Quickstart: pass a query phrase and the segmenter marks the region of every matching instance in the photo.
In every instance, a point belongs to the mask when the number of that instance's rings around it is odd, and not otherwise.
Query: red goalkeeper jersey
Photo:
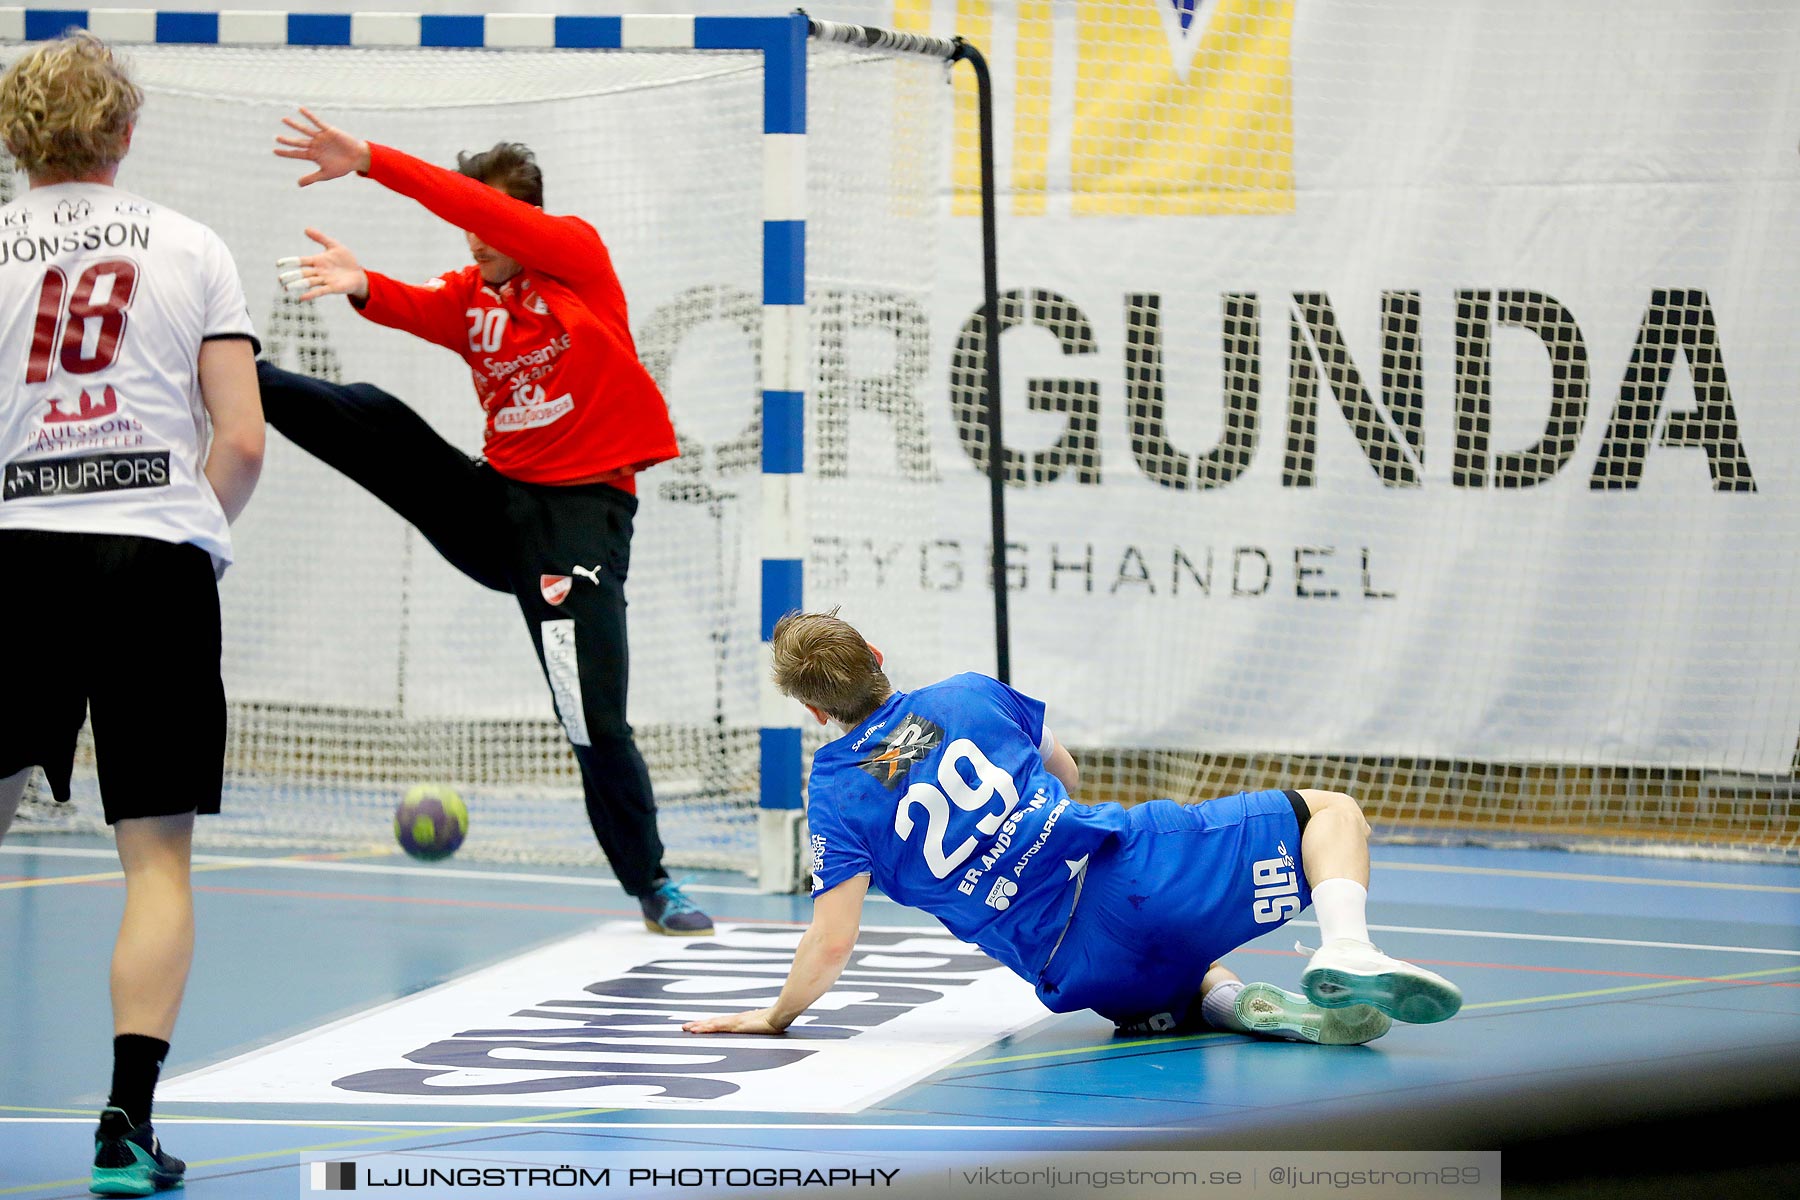
[[[368,177],[408,197],[522,265],[522,272],[498,288],[486,284],[473,263],[417,287],[368,271],[369,296],[359,310],[370,319],[451,349],[467,361],[486,420],[483,452],[490,465],[509,478],[529,483],[566,484],[602,479],[633,492],[632,473],[679,454],[665,399],[638,359],[629,327],[626,302],[605,245],[593,227],[575,216],[553,216],[469,177],[371,142]]]

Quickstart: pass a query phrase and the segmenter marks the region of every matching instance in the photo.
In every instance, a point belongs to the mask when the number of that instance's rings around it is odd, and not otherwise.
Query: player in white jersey
[[[0,730],[0,838],[12,822],[31,767],[42,767],[58,801],[68,800],[75,738],[91,711],[100,790],[126,879],[126,906],[110,969],[115,1036],[112,1090],[97,1133],[91,1190],[108,1195],[142,1195],[181,1184],[185,1165],[160,1149],[150,1122],[151,1098],[181,1001],[193,953],[193,903],[189,875],[194,817],[219,811],[225,723],[217,579],[232,557],[228,522],[243,510],[261,469],[264,433],[254,362],[256,343],[230,252],[209,228],[114,185],[143,97],[106,45],[75,31],[21,55],[0,79],[0,135],[31,183],[26,194],[0,209],[0,578],[0,629],[7,639],[12,701]]]
[[[864,895],[873,883],[897,903],[922,909],[1030,982],[1052,1012],[1094,1009],[1127,1035],[1212,1028],[1330,1044],[1360,1044],[1384,1035],[1394,1019],[1421,1024],[1445,1020],[1462,1004],[1459,990],[1441,976],[1382,954],[1367,942],[1368,826],[1350,796],[1322,790],[1268,790],[1186,806],[1158,799],[1133,807],[1078,802],[1078,766],[1045,724],[1044,705],[985,675],[964,674],[908,692],[894,691],[881,668],[881,654],[834,613],[795,613],[776,622],[771,639],[775,684],[843,735],[816,751],[809,780],[808,808],[815,908],[786,983],[768,1008],[688,1022],[691,1033],[780,1033],[831,988],[855,947]],[[1217,960],[1285,922],[1310,905],[1316,908],[1324,944],[1302,974],[1303,996],[1263,983],[1245,984]]]

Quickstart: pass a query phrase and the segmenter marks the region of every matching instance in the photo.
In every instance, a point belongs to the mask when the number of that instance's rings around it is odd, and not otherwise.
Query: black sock
[[[169,1043],[143,1035],[123,1034],[114,1038],[114,1065],[111,1092],[107,1106],[121,1109],[127,1114],[133,1128],[150,1121],[153,1095],[161,1068],[169,1049]]]

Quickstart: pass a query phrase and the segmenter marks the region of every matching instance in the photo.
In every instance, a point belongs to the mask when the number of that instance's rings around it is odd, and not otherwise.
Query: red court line
[[[1412,958],[1407,960],[1418,965],[1476,968],[1538,973],[1556,973],[1592,976],[1690,982],[1721,983],[1737,985],[1800,988],[1800,982],[1730,979],[1608,970],[1596,968],[1579,968]],[[1306,957],[1290,951],[1244,948],[1232,953],[1255,954],[1286,957]]]

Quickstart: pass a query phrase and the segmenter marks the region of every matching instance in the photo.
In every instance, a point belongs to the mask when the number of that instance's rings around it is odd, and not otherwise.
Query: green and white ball
[[[407,791],[395,811],[395,837],[406,853],[417,859],[435,861],[449,857],[460,847],[467,833],[469,821],[466,805],[456,791],[446,785],[418,785]]]

